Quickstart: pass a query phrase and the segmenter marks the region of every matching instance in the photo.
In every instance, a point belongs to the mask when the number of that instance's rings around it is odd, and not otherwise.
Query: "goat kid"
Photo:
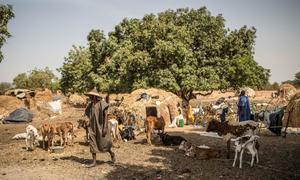
[[[218,150],[212,149],[207,146],[196,146],[191,143],[186,141],[182,141],[179,147],[179,149],[185,151],[185,156],[198,158],[199,159],[204,159],[217,158],[221,157],[221,153],[220,150]]]
[[[34,150],[35,145],[38,137],[39,136],[38,131],[34,126],[30,125],[29,124],[26,128],[26,140],[25,138],[26,144],[26,150],[29,150],[29,148],[33,150]]]
[[[255,157],[256,159],[256,163],[258,163],[259,162],[258,155],[259,144],[258,141],[259,136],[255,135],[246,135],[232,140],[235,142],[235,154],[234,161],[232,166],[235,167],[236,162],[238,154],[240,153],[239,161],[240,160],[239,168],[242,168],[242,164],[243,154],[246,149],[252,156],[251,163],[251,167],[253,167]]]
[[[115,119],[109,119],[110,127],[110,131],[114,141],[120,140],[122,139],[120,133],[119,134],[118,124],[119,124],[117,120]]]
[[[56,135],[60,137],[60,144],[62,147],[65,143],[66,145],[68,144],[73,144],[74,132],[74,127],[73,123],[69,122],[61,122],[63,123],[59,123],[53,124],[45,123],[41,126],[41,130],[43,141],[43,149],[45,149],[45,139],[47,136],[48,142],[48,148],[52,145],[53,147],[54,143],[54,139]],[[72,140],[71,141],[70,143],[68,141],[68,139]],[[68,137],[69,135],[69,138]]]
[[[169,135],[166,133],[159,133],[159,137],[160,135],[161,140],[165,146],[175,145],[176,146],[181,144],[183,140],[184,141],[188,141],[186,139],[180,136],[173,136]]]

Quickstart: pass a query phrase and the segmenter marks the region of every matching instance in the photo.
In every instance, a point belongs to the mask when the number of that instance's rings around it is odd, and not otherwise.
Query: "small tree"
[[[0,85],[0,95],[4,94],[6,91],[12,87],[12,84],[7,82],[1,82]]]
[[[53,85],[52,86],[53,82],[58,81],[57,79],[51,70],[47,67],[44,69],[35,69],[29,72],[29,75],[25,74],[27,73],[22,73],[16,76],[13,81],[13,82],[17,89],[18,88],[33,89],[40,88],[44,89],[45,88],[51,89]]]
[[[13,80],[13,84],[14,84],[16,88],[27,89],[30,87],[29,84],[29,79],[26,73],[20,73],[22,74],[18,74]]]
[[[0,64],[3,59],[3,55],[1,51],[2,46],[3,46],[6,41],[7,38],[11,37],[11,35],[8,31],[7,26],[10,19],[14,17],[14,14],[12,10],[12,6],[8,5],[6,5],[0,4]]]

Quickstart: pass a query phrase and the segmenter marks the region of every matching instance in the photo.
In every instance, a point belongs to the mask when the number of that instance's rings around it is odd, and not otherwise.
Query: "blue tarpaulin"
[[[19,123],[27,123],[32,121],[33,115],[28,109],[24,108],[19,108],[17,109],[11,113],[10,114],[8,117],[4,118],[3,122],[4,124]]]

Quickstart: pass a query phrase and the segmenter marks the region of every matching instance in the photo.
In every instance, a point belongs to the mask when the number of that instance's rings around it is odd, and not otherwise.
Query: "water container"
[[[184,121],[185,120],[181,119],[179,121],[179,127],[184,127]]]

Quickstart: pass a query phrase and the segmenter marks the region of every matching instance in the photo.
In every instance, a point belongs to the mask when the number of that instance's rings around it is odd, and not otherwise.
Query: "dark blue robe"
[[[250,106],[249,101],[247,96],[242,96],[239,98],[238,107],[238,111],[239,119],[240,123],[242,121],[250,120],[251,113],[250,110]]]

